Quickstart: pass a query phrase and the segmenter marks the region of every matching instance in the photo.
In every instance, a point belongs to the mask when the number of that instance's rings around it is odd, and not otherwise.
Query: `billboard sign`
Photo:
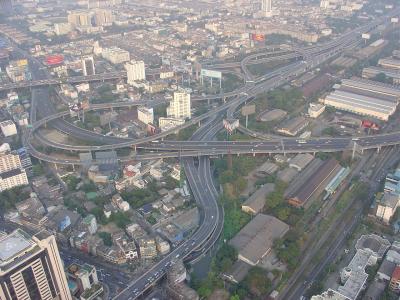
[[[265,35],[261,34],[251,33],[250,36],[250,38],[252,41],[261,42],[265,41]]]
[[[369,120],[363,120],[362,123],[362,127],[365,128],[373,130],[379,130],[379,125]]]
[[[22,67],[27,66],[28,64],[28,60],[26,59],[20,59],[16,61],[17,65],[17,66]]]
[[[214,78],[218,79],[222,79],[222,73],[219,71],[203,69],[201,71],[201,76],[204,77]]]
[[[363,35],[362,33],[362,38],[368,40],[372,37],[371,36],[369,33],[364,33]]]
[[[70,104],[69,107],[70,111],[73,112],[77,112],[81,110],[82,110],[82,106],[81,103],[77,103],[73,104]]]
[[[223,125],[224,127],[230,135],[235,129],[237,129],[239,126],[239,119],[224,119],[223,121]]]
[[[241,108],[241,112],[242,116],[248,116],[254,114],[255,114],[256,110],[256,108],[255,104],[250,104],[252,105],[246,105]]]
[[[391,18],[391,23],[399,23],[399,18],[395,17]]]

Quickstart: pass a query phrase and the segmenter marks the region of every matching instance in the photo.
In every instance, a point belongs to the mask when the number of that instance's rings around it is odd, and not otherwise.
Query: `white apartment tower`
[[[272,15],[272,0],[261,0],[261,8],[262,12],[265,17],[271,17]]]
[[[167,113],[168,117],[171,117],[181,119],[191,118],[191,98],[190,94],[185,91],[181,90],[177,91],[175,91],[173,97],[172,101],[170,101],[169,106],[168,108],[167,106]]]
[[[125,68],[127,72],[127,82],[129,85],[133,85],[135,81],[141,81],[146,79],[145,70],[145,65],[143,61],[133,61],[133,60],[128,63],[125,64]]]
[[[0,174],[14,169],[18,169],[22,167],[21,164],[20,157],[17,153],[7,152],[2,152],[4,153],[0,153]]]
[[[16,229],[13,233],[0,235],[0,299],[9,300],[32,299],[51,300],[55,299],[60,300],[72,300],[62,262],[59,253],[55,237],[45,232],[41,232],[32,237],[20,229]]]
[[[326,9],[329,8],[330,4],[330,1],[328,0],[321,0],[320,2],[320,6],[322,9]]]

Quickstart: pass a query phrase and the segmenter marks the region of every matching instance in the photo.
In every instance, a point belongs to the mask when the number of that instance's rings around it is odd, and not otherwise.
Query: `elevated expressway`
[[[217,194],[209,179],[211,175],[209,168],[209,160],[204,156],[228,154],[240,154],[275,153],[326,152],[350,150],[358,146],[361,150],[391,145],[400,143],[400,133],[395,133],[362,138],[318,139],[312,139],[305,141],[293,139],[285,139],[268,141],[226,142],[212,141],[211,129],[218,131],[221,127],[221,117],[224,113],[231,117],[241,104],[251,100],[257,94],[274,88],[285,83],[291,78],[300,74],[346,49],[350,48],[360,41],[361,32],[372,29],[385,20],[379,19],[369,25],[347,33],[342,38],[313,50],[309,50],[308,57],[306,61],[292,63],[272,76],[266,76],[256,83],[246,85],[247,91],[240,91],[234,99],[199,117],[194,118],[174,131],[205,121],[206,125],[200,128],[204,135],[199,134],[199,139],[205,139],[205,141],[166,142],[156,141],[170,133],[165,133],[138,140],[121,141],[115,144],[96,146],[90,146],[54,145],[59,148],[75,151],[95,151],[128,147],[139,147],[154,151],[163,151],[138,154],[128,159],[151,159],[163,157],[178,157],[182,158],[189,183],[196,200],[203,209],[203,217],[201,225],[191,238],[178,247],[134,281],[114,299],[135,299],[161,277],[173,262],[178,259],[192,256],[198,245],[203,245],[210,241],[214,242],[218,236],[219,224],[223,220],[216,200]],[[38,128],[61,117],[66,113],[59,113],[52,116],[48,116],[34,124],[25,141],[32,154],[40,159],[48,160],[48,157],[39,157],[46,154],[39,153],[31,146],[30,141]],[[78,161],[51,158],[56,163],[79,164]],[[196,167],[192,158],[185,159],[185,157],[199,157],[199,166],[196,172]]]

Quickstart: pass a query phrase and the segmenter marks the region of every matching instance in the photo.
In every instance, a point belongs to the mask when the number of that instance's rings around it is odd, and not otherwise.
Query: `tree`
[[[154,216],[150,215],[146,220],[152,225],[156,224],[157,222],[156,218]]]
[[[250,269],[250,270],[243,281],[243,285],[245,286],[249,293],[257,297],[259,297],[265,295],[270,292],[272,288],[272,284],[266,273],[262,268],[258,267],[254,267]]]
[[[75,191],[78,184],[79,184],[80,180],[78,177],[72,175],[68,175],[64,180],[67,186],[70,191]]]
[[[285,221],[287,220],[290,214],[290,209],[287,207],[282,207],[278,209],[277,216],[280,220]]]
[[[98,233],[99,237],[103,240],[104,245],[109,247],[113,245],[111,234],[107,232],[100,232]]]
[[[172,177],[171,176],[167,176],[165,181],[166,183],[166,184],[165,188],[169,190],[175,189],[175,188],[179,186],[179,181],[178,181]]]
[[[381,73],[377,74],[374,78],[374,80],[384,83],[388,83],[388,78],[385,73]]]
[[[103,209],[100,207],[96,207],[89,212],[94,215],[96,218],[96,219],[100,224],[105,225],[108,223],[108,220],[104,213]]]
[[[23,188],[24,187],[15,187],[15,188],[7,190],[4,191],[0,193],[0,212],[4,212],[13,208],[15,208],[15,205],[19,202],[25,200],[29,197],[29,193],[25,192]]]
[[[228,244],[224,243],[220,249],[218,251],[215,258],[215,271],[218,273],[225,272],[236,262],[238,253],[236,249],[232,246]]]
[[[117,212],[112,214],[111,213],[110,220],[113,222],[120,228],[123,229],[125,229],[127,225],[131,222],[129,217],[128,217],[126,213],[122,212]]]
[[[32,171],[34,176],[40,176],[45,174],[43,173],[45,173],[42,165],[38,164],[32,166]]]

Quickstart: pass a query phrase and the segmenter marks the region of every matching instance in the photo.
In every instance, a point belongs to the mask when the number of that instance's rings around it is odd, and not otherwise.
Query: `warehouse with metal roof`
[[[259,214],[251,220],[229,243],[231,245],[238,251],[238,259],[243,261],[250,265],[256,265],[266,256],[271,252],[274,240],[282,238],[289,229],[289,225],[272,216],[263,214]]]
[[[311,203],[310,199],[313,198],[314,199],[321,194],[327,185],[330,181],[340,170],[342,168],[336,160],[332,158],[333,159],[326,160],[319,166],[317,170],[310,175],[307,179],[304,185],[299,187],[291,193],[287,195],[288,203],[296,207],[309,207]]]
[[[400,83],[400,71],[398,70],[390,69],[379,67],[366,67],[368,68],[364,68],[362,72],[362,77],[370,79],[373,78],[379,74],[383,73],[384,74],[388,77],[393,79],[394,83]]]
[[[385,68],[388,68],[400,70],[400,60],[391,58],[381,58],[383,59],[379,59],[378,64],[379,65]]]
[[[357,114],[369,116],[382,120],[387,121],[389,118],[396,110],[398,103],[389,100],[381,99],[376,97],[372,97],[366,96],[351,92],[344,91],[339,89],[326,96],[323,101],[326,105],[334,107],[338,109],[348,111]]]
[[[355,77],[350,78],[352,79],[343,79],[340,86],[340,90],[351,92],[355,92],[362,95],[376,97],[388,100],[396,101],[400,101],[400,88],[396,86],[376,81]]]

